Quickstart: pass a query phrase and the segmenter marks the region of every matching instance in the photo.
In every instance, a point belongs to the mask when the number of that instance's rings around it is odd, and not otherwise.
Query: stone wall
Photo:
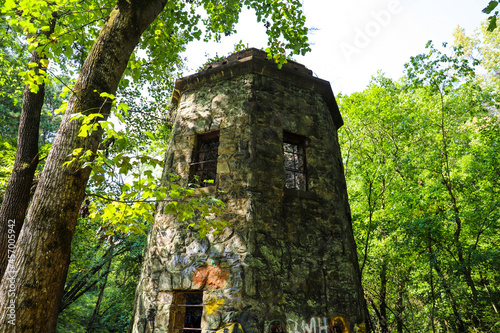
[[[172,296],[175,291],[203,290],[204,313],[202,323],[203,332],[243,331],[247,333],[267,332],[365,332],[366,306],[363,299],[342,164],[337,137],[338,118],[332,115],[332,106],[323,92],[308,87],[318,79],[289,71],[291,79],[283,79],[283,70],[278,77],[253,70],[219,68],[212,69],[209,78],[190,85],[180,94],[173,138],[167,150],[165,172],[177,173],[186,186],[197,134],[220,130],[220,139],[216,186],[204,189],[215,193],[215,187],[225,192],[217,195],[227,203],[223,218],[231,224],[222,234],[201,239],[183,223],[164,213],[161,204],[150,237],[138,290],[133,325],[133,332],[143,332],[144,319],[150,306],[156,308],[155,332],[174,332],[171,323]],[[308,177],[308,191],[285,189],[285,173],[282,143],[284,131],[306,136],[306,153]],[[247,58],[248,69],[254,60]]]

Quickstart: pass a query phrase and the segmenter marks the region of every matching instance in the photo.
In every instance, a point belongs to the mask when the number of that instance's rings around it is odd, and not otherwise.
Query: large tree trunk
[[[25,222],[18,239],[13,267],[17,274],[7,271],[0,286],[0,332],[54,332],[57,320],[58,310],[69,263],[71,243],[79,210],[85,194],[85,189],[90,173],[88,168],[82,169],[78,165],[62,166],[76,147],[95,152],[101,140],[101,134],[99,130],[84,138],[78,136],[81,123],[70,118],[76,113],[86,114],[100,112],[107,118],[111,104],[100,97],[100,92],[115,93],[130,56],[140,39],[141,35],[163,9],[167,0],[120,0],[103,27],[84,64],[69,101],[67,110],[56,137],[28,211]],[[9,325],[9,307],[11,303],[15,308],[16,326]]]
[[[23,92],[23,101],[20,121],[18,135],[16,156],[13,170],[9,180],[0,210],[0,281],[1,281],[8,263],[8,253],[9,227],[13,227],[15,237],[13,241],[17,240],[26,215],[26,211],[30,200],[30,190],[32,186],[34,176],[38,163],[38,142],[40,118],[45,95],[45,84],[42,82],[37,93],[32,92],[27,84]],[[42,58],[35,49],[32,53],[30,62],[38,64],[39,68],[45,70],[40,61]],[[49,31],[43,33],[47,36],[53,33],[56,22],[54,18],[51,23]]]

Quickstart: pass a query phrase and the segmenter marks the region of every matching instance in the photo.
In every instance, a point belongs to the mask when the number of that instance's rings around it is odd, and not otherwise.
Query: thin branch
[[[123,203],[154,203],[162,201],[169,201],[165,199],[163,200],[149,199],[137,200],[124,200],[114,199],[106,197],[93,193],[88,193],[85,195],[93,197],[97,197],[107,201]]]

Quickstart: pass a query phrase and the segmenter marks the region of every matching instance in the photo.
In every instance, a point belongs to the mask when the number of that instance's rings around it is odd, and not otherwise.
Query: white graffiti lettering
[[[305,319],[302,321],[300,327],[298,322],[294,320],[290,319],[287,320],[288,324],[288,332],[291,333],[329,333],[328,320],[326,317],[311,317],[308,323]]]

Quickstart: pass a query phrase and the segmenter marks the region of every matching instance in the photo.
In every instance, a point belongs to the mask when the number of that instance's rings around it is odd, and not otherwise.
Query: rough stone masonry
[[[203,184],[200,190],[212,192],[226,203],[223,218],[231,224],[218,236],[210,235],[202,239],[183,222],[164,212],[165,204],[160,204],[154,224],[151,229],[137,292],[131,332],[166,332],[325,333],[366,332],[368,317],[362,289],[337,131],[343,122],[329,83],[316,77],[302,65],[290,61],[281,69],[260,50],[247,49],[212,64],[199,73],[177,80],[173,101],[178,104],[171,142],[167,150],[164,174],[179,174],[180,184],[186,186],[200,164],[200,143],[208,135],[218,141],[215,178],[212,184]],[[301,164],[297,172],[289,163]],[[303,153],[288,152],[289,147]]]

